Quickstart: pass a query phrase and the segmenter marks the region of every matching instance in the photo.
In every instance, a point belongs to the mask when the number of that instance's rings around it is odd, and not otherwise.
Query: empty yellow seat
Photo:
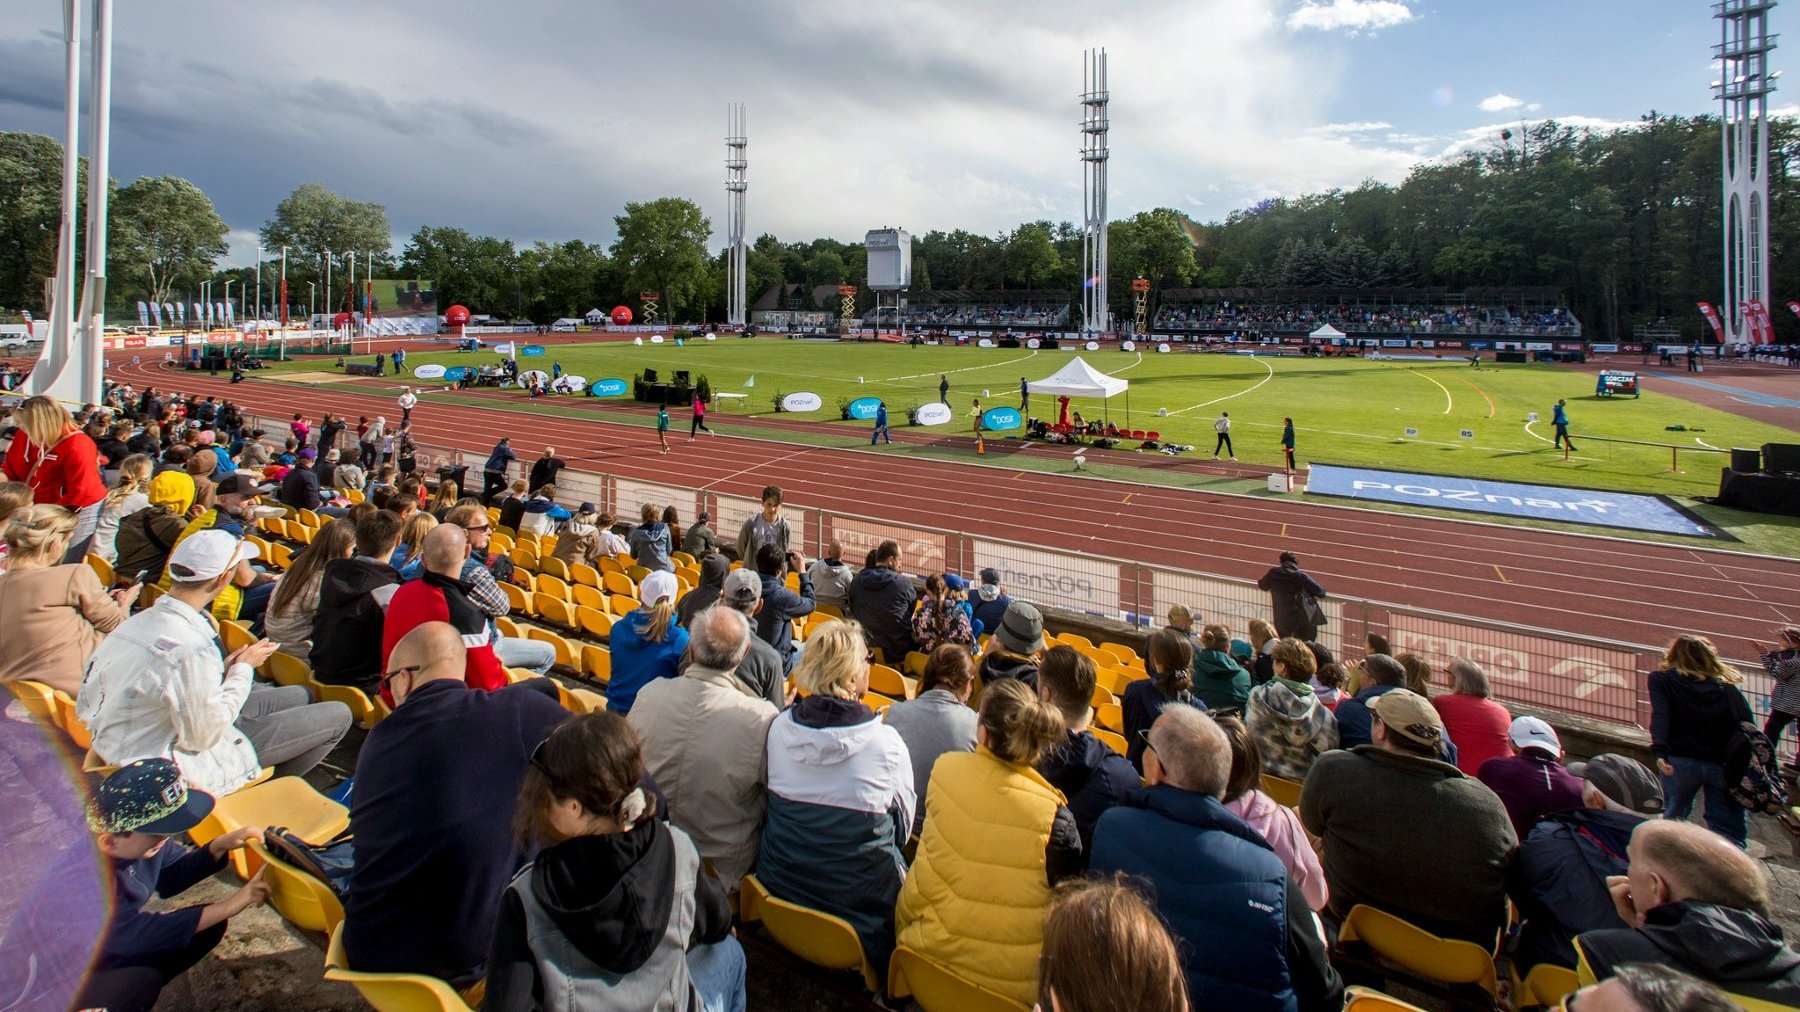
[[[85,562],[95,573],[103,587],[111,587],[115,580],[114,568],[106,560],[95,554],[90,553],[85,556]]]
[[[600,571],[593,566],[581,563],[577,563],[569,567],[570,573],[568,578],[573,584],[599,589],[602,585]]]
[[[50,686],[40,682],[20,679],[7,683],[16,697],[30,714],[47,725],[57,726],[58,718],[54,696],[54,690]]]
[[[903,661],[902,668],[903,673],[914,678],[922,678],[930,657],[922,651],[909,651]]]
[[[565,601],[571,600],[571,595],[568,583],[562,578],[546,573],[540,573],[534,581],[534,592],[553,596]]]
[[[331,934],[325,961],[324,977],[329,980],[351,983],[367,1002],[379,1012],[473,1012],[459,993],[443,980],[423,975],[360,972],[348,969],[342,941],[342,927],[341,923]]]
[[[1117,701],[1111,691],[1105,686],[1097,683],[1091,697],[1090,704],[1096,708],[1113,704]]]
[[[553,556],[542,556],[539,561],[539,571],[557,578],[566,582],[571,579],[570,567],[562,560]]]
[[[597,609],[604,611],[606,607],[606,597],[604,592],[593,586],[580,583],[575,583],[570,586],[573,602],[576,606]]]
[[[1266,773],[1261,775],[1260,790],[1280,805],[1291,808],[1298,808],[1302,787],[1300,782],[1286,779]]]
[[[1423,981],[1452,985],[1477,984],[1490,995],[1498,994],[1493,952],[1498,943],[1487,948],[1465,941],[1442,938],[1390,913],[1359,903],[1349,911],[1338,933],[1339,948],[1361,943],[1387,964],[1391,964]]]
[[[567,601],[554,595],[540,592],[533,596],[532,602],[535,613],[542,621],[571,630],[578,628],[574,607]]]
[[[610,683],[610,652],[606,647],[589,644],[582,647],[581,658],[581,673],[603,685]]]
[[[602,640],[608,640],[614,619],[601,608],[578,605],[575,610],[576,621],[581,631],[591,637]]]
[[[348,808],[318,792],[299,776],[284,776],[251,785],[217,799],[212,811],[188,833],[195,845],[203,845],[220,836],[243,827],[283,826],[308,843],[323,843],[339,835],[349,824]],[[246,852],[232,851],[232,864],[239,875],[247,878],[252,872]]]
[[[1115,703],[1107,703],[1096,708],[1095,722],[1101,728],[1116,733],[1123,733],[1122,705]]]
[[[533,614],[532,599],[523,588],[509,582],[500,584],[508,602],[509,611],[528,616]]]
[[[315,877],[271,855],[259,839],[253,838],[246,845],[264,867],[264,880],[270,887],[269,902],[284,919],[300,929],[330,934],[344,918],[342,903],[327,885]]]
[[[312,679],[312,672],[307,662],[295,656],[278,651],[270,655],[263,668],[270,679],[280,686],[307,686]]]
[[[533,627],[527,630],[528,638],[552,644],[555,654],[555,666],[568,670],[578,671],[578,653],[572,644],[562,635],[546,629]]]
[[[913,698],[915,683],[907,679],[898,671],[884,664],[872,664],[869,670],[869,689],[895,700]]]
[[[772,939],[792,954],[810,963],[830,969],[855,970],[861,972],[866,988],[878,993],[883,983],[867,959],[855,930],[849,923],[832,915],[772,897],[753,874],[742,879],[740,895],[741,917],[746,922],[759,923]]]
[[[635,597],[638,591],[637,587],[623,571],[609,570],[601,574],[602,583],[601,587],[606,593],[631,597]]]
[[[906,946],[900,946],[895,951],[889,966],[888,993],[890,998],[910,998],[925,1012],[1026,1012],[1028,1007],[1005,996],[976,984],[937,964]]]
[[[1127,744],[1125,739],[1121,734],[1100,728],[1094,728],[1093,732],[1097,739],[1120,755],[1127,755]]]
[[[641,603],[636,598],[614,593],[608,600],[614,615],[622,617],[641,607]]]

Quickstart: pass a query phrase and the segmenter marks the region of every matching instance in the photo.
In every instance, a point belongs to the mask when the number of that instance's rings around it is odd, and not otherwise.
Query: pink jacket
[[[1259,790],[1252,789],[1237,797],[1225,802],[1225,806],[1263,836],[1283,863],[1311,909],[1317,911],[1325,908],[1328,898],[1328,888],[1321,865],[1295,812],[1279,804]]]

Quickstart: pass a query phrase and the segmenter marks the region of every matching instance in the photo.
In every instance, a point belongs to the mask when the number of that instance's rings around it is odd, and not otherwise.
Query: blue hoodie
[[[651,615],[640,608],[624,617],[612,627],[610,638],[612,674],[607,687],[607,709],[622,716],[629,712],[639,691],[656,678],[675,678],[679,673],[679,664],[688,642],[688,631],[675,623],[672,616],[666,637],[659,643],[644,638]]]

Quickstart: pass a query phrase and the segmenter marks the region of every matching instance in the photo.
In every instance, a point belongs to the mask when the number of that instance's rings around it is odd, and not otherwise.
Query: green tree
[[[135,282],[152,301],[166,302],[177,287],[192,288],[211,275],[215,262],[228,251],[226,236],[228,228],[205,193],[186,179],[165,176],[141,178],[117,191],[109,238],[110,283],[120,286]]]
[[[440,310],[461,303],[473,312],[508,317],[526,316],[532,284],[525,282],[530,265],[523,262],[510,241],[487,236],[475,236],[459,228],[420,227],[406,245],[399,268],[404,275],[434,281]]]
[[[579,316],[602,301],[600,285],[606,266],[606,257],[601,247],[577,239],[557,244],[539,242],[517,254],[518,268],[528,280],[526,315],[541,324],[562,317]]]
[[[357,259],[355,274],[360,283],[368,270],[371,252],[376,273],[392,277],[394,266],[391,251],[393,239],[383,204],[348,199],[315,182],[299,186],[276,206],[273,217],[261,227],[260,236],[266,259],[279,259],[281,247],[288,246],[288,274],[291,292],[296,285],[302,288],[307,280],[323,286],[324,259],[329,256],[335,261],[330,273],[339,298],[330,301],[341,305],[342,294],[347,292],[348,268],[343,256],[353,252]]]
[[[1045,282],[1061,268],[1061,258],[1053,242],[1048,228],[1042,223],[1031,223],[1022,226],[1015,231],[1006,244],[1004,259],[1007,278],[1027,289],[1035,289]]]
[[[805,280],[809,289],[816,286],[841,284],[847,282],[849,272],[844,258],[835,251],[827,249],[813,253],[805,262]]]
[[[0,132],[0,305],[9,309],[27,307],[36,312],[44,312],[44,281],[54,274],[61,212],[62,146],[50,137],[26,133]],[[80,228],[85,215],[86,159],[80,161],[76,227]]]
[[[673,321],[683,309],[691,309],[706,299],[707,261],[706,244],[711,231],[710,222],[694,202],[680,198],[662,198],[644,203],[626,203],[623,214],[614,218],[619,236],[610,249],[611,256],[623,266],[630,283],[661,292],[664,316]]]

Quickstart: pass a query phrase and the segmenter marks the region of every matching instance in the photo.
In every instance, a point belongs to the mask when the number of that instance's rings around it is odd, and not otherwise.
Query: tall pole
[[[1720,68],[1720,79],[1712,84],[1721,103],[1721,131],[1724,292],[1723,316],[1727,341],[1756,344],[1764,334],[1763,319],[1769,297],[1768,225],[1768,96],[1777,87],[1767,65],[1776,41],[1768,32],[1768,17],[1775,0],[1723,0],[1713,5],[1720,27],[1720,41],[1713,51]]]
[[[281,305],[279,316],[281,326],[285,332],[289,322],[289,304],[288,287],[286,275],[288,247],[284,244],[281,248],[281,270],[279,290]]]
[[[740,326],[746,324],[747,294],[745,229],[747,186],[747,111],[743,104],[734,104],[728,107],[727,170],[726,188],[728,196],[728,248],[726,262],[726,317],[729,324]]]
[[[63,180],[58,257],[50,309],[51,331],[45,350],[55,349],[55,354],[65,362],[70,353],[73,338],[75,278],[76,216],[78,205],[81,24],[82,0],[64,0],[66,58],[65,107],[65,142],[63,154]]]
[[[1102,49],[1084,53],[1083,91],[1080,99],[1083,111],[1081,160],[1084,164],[1083,299],[1083,331],[1088,334],[1105,333],[1109,324],[1108,273],[1108,225],[1106,205],[1109,119],[1106,51]]]
[[[261,329],[260,325],[263,315],[263,305],[261,301],[262,289],[262,273],[264,248],[260,243],[257,248],[257,259],[255,295],[255,318],[258,322],[258,333]]]
[[[230,277],[225,280],[224,293],[224,300],[226,308],[228,321],[232,319],[231,308],[230,287],[238,280]]]
[[[366,252],[366,267],[364,279],[363,320],[364,332],[368,339],[369,352],[373,352],[374,329],[371,318],[372,313],[373,291],[372,279],[373,271],[373,250]]]
[[[335,325],[329,321],[335,317],[336,311],[334,307],[334,294],[331,281],[331,272],[334,258],[334,254],[330,251],[326,251],[323,257],[325,265],[325,290],[326,294],[324,307],[328,322],[328,329],[335,329]]]

